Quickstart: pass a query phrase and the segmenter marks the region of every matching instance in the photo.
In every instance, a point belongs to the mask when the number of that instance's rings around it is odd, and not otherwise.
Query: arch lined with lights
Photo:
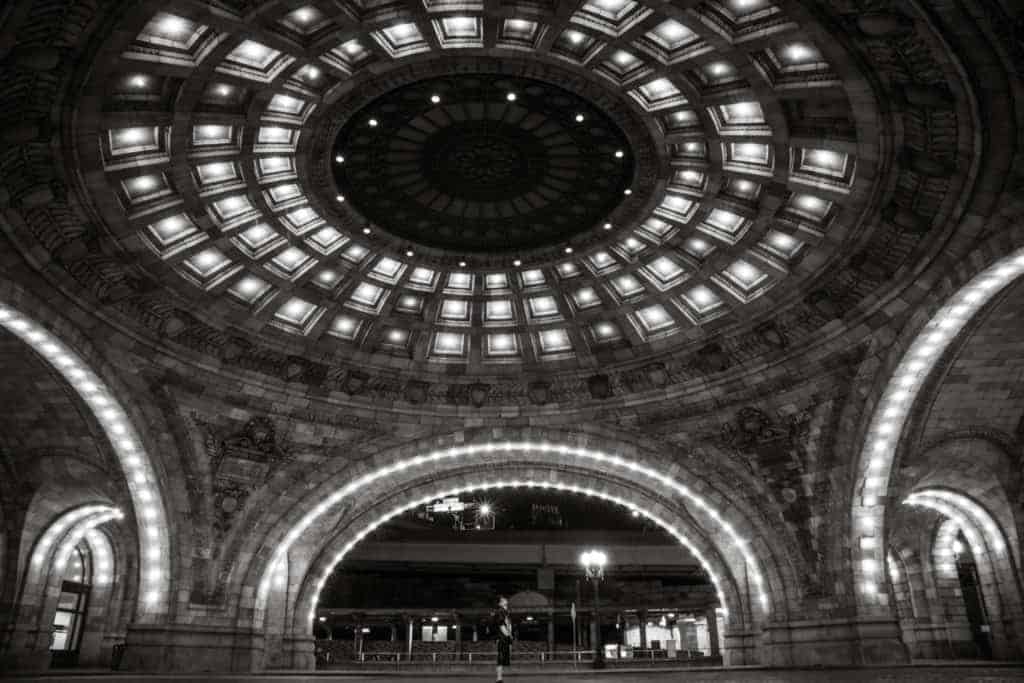
[[[932,559],[937,577],[954,578],[958,576],[955,560],[957,553],[958,536],[962,534],[978,567],[982,582],[982,588],[988,608],[997,615],[1006,611],[1021,611],[1022,595],[1016,566],[1008,539],[993,515],[981,505],[964,494],[952,490],[935,488],[914,491],[903,501],[904,505],[928,508],[943,516],[943,521],[938,528],[932,550]]]
[[[311,573],[315,575],[315,580],[306,580],[299,597],[297,615],[301,616],[308,605],[308,629],[311,633],[320,593],[334,569],[355,546],[379,527],[397,516],[438,499],[472,492],[511,488],[536,488],[540,490],[559,491],[593,497],[635,511],[664,530],[689,551],[700,564],[714,586],[720,605],[728,616],[730,607],[726,595],[725,583],[728,579],[720,574],[712,565],[712,561],[679,527],[676,522],[638,507],[633,503],[615,494],[539,477],[534,479],[486,479],[480,482],[449,488],[436,488],[429,494],[416,497],[401,504],[390,508],[382,514],[374,513],[374,518],[359,525],[358,530],[347,529],[342,535],[346,540],[342,541],[340,549],[319,559]]]
[[[912,407],[938,360],[970,320],[996,295],[1024,273],[1024,249],[1003,257],[974,277],[951,296],[929,320],[904,353],[872,415],[857,466],[857,484],[851,504],[851,527],[854,540],[853,555],[854,563],[853,572],[858,585],[858,603],[869,609],[886,609],[885,591],[879,591],[880,573],[884,566],[885,500],[900,439]]]
[[[73,348],[42,324],[11,305],[0,303],[0,326],[27,344],[68,382],[92,413],[116,456],[125,476],[138,527],[140,563],[139,598],[135,612],[140,620],[167,612],[170,593],[170,543],[165,504],[154,466],[127,412],[112,389]],[[86,514],[78,523],[94,519],[93,514]],[[89,528],[83,528],[82,533],[87,534]]]
[[[350,504],[369,487],[383,483],[400,474],[411,478],[417,475],[436,474],[436,467],[480,466],[484,474],[492,471],[486,457],[500,455],[513,462],[522,462],[529,453],[541,458],[528,465],[552,467],[560,462],[585,469],[585,474],[609,481],[617,475],[629,478],[635,487],[647,487],[654,494],[685,506],[708,526],[707,531],[717,535],[723,542],[715,544],[723,554],[731,553],[738,568],[735,572],[749,582],[751,599],[760,609],[750,606],[751,618],[756,619],[771,612],[774,597],[776,608],[785,608],[785,591],[782,577],[771,563],[755,556],[749,540],[741,537],[733,523],[725,518],[719,510],[691,487],[644,463],[615,454],[587,448],[560,444],[509,441],[473,444],[435,450],[429,453],[396,461],[355,478],[325,497],[313,508],[291,523],[291,528],[277,543],[273,554],[263,566],[256,596],[257,615],[265,609],[272,590],[281,591],[288,583],[288,553],[311,527],[327,518],[343,504]],[[689,545],[677,525],[661,520],[660,524],[685,545]],[[579,489],[579,493],[599,496],[601,492],[595,487]],[[400,513],[399,509],[382,514],[386,519]],[[568,490],[573,490],[573,484],[561,483]],[[621,502],[632,509],[637,506]]]

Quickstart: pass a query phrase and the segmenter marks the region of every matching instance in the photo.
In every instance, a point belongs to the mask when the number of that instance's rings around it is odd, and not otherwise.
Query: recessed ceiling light
[[[335,158],[336,163],[344,163],[345,159],[345,157],[344,156],[339,154]]]
[[[138,88],[144,88],[147,84],[147,78],[142,75],[137,75],[132,77],[130,82],[132,86]]]
[[[375,118],[370,118],[368,122],[369,126],[374,127],[378,126],[379,121]]]
[[[625,196],[626,195],[630,195],[632,194],[632,190],[630,188],[626,188],[624,191]]]
[[[573,253],[573,249],[570,245],[569,247],[565,247],[564,251],[566,254],[570,254]]]
[[[232,90],[231,86],[224,84],[220,84],[222,85],[218,86],[217,93],[221,96],[226,97],[230,95]]]
[[[513,102],[516,101],[517,97],[516,93],[512,92],[510,92],[506,94],[506,98],[509,102]]]
[[[368,227],[364,227],[362,230],[363,234],[369,235],[371,233],[371,229]]]
[[[306,76],[310,79],[315,79],[319,78],[320,74],[319,68],[313,65],[308,65],[304,71]]]
[[[440,103],[441,99],[440,95],[436,94],[433,94],[430,99],[432,103],[436,104]]]
[[[464,261],[460,261],[459,264],[460,267],[466,267],[467,263]]]
[[[612,227],[612,223],[608,222],[606,222],[603,227],[606,230],[611,230],[613,226]]]
[[[615,153],[615,157],[618,158],[623,158],[624,156],[624,151],[622,150],[617,150]]]
[[[337,194],[336,199],[339,202],[343,202],[345,201],[345,197],[342,195],[338,195]]]
[[[516,267],[518,267],[522,265],[522,261],[518,259],[515,259],[513,262],[513,266]]]
[[[414,256],[414,252],[411,250],[407,250],[405,253],[407,257],[411,257],[410,258]]]
[[[581,113],[576,113],[575,118],[576,122],[581,123],[585,120],[585,116]]]

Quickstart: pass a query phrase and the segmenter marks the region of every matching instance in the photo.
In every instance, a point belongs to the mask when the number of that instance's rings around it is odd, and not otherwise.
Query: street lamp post
[[[604,576],[604,572],[608,559],[605,552],[598,550],[589,550],[581,554],[580,561],[587,577],[592,582],[594,593],[594,620],[596,633],[595,654],[593,665],[594,669],[601,669],[605,667],[604,649],[601,634],[599,585]]]

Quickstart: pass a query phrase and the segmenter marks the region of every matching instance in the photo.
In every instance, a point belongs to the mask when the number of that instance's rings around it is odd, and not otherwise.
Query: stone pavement
[[[832,683],[894,683],[908,681],[934,683],[994,683],[1006,681],[1024,681],[1024,666],[981,665],[965,666],[944,664],[933,666],[845,669],[804,669],[798,670],[747,668],[645,672],[564,673],[540,672],[505,676],[508,683],[544,683],[555,680],[566,683],[814,683],[821,681]],[[203,683],[210,680],[219,683],[324,683],[328,681],[347,683],[404,683],[411,680],[424,679],[438,682],[455,679],[461,683],[491,683],[493,676],[484,674],[457,675],[442,673],[425,674],[380,675],[330,673],[303,674],[225,675],[198,674],[186,675],[83,673],[70,672],[66,675],[54,674],[16,676],[17,680],[51,683],[81,683],[85,681],[144,681],[148,683]]]

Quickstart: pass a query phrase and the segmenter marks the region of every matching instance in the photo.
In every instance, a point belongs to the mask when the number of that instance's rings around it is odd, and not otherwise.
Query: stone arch
[[[978,570],[981,592],[990,622],[995,657],[1003,659],[1020,657],[1020,638],[1024,631],[1024,599],[1017,564],[1014,558],[1009,536],[989,509],[980,502],[959,491],[943,488],[922,488],[914,491],[904,500],[904,505],[924,507],[939,514],[929,555],[937,583],[943,579],[955,578],[956,573],[952,545],[958,534],[963,533]]]
[[[705,568],[718,591],[720,600],[727,609],[728,634],[732,644],[731,661],[750,661],[749,643],[731,636],[751,630],[753,618],[760,621],[757,607],[750,608],[751,599],[744,594],[743,575],[737,575],[708,533],[702,532],[678,505],[631,485],[591,473],[527,463],[521,466],[503,467],[492,465],[456,470],[445,475],[412,481],[384,496],[374,495],[374,501],[366,505],[356,504],[332,526],[336,532],[323,534],[319,524],[309,539],[292,553],[301,560],[289,568],[288,595],[294,597],[287,611],[291,618],[285,629],[297,645],[312,633],[312,613],[326,578],[349,550],[380,524],[414,505],[442,496],[483,489],[532,486],[583,494],[638,510],[683,543]]]
[[[766,568],[751,572],[751,585],[764,584],[764,595],[770,596],[773,618],[784,618],[799,592],[791,560],[779,551],[779,539],[743,499],[740,491],[724,482],[712,482],[680,466],[678,462],[664,460],[632,445],[608,439],[600,442],[607,452],[592,447],[593,437],[535,430],[523,430],[530,441],[507,441],[509,432],[498,430],[469,435],[461,432],[442,438],[406,445],[337,472],[297,500],[290,496],[290,509],[253,536],[244,557],[249,564],[240,593],[254,589],[263,594],[269,584],[270,571],[309,526],[342,500],[352,506],[352,491],[373,486],[386,493],[390,486],[418,475],[425,468],[433,472],[488,462],[501,464],[505,458],[547,466],[556,463],[605,476],[613,474],[670,499],[688,501],[688,511],[703,529],[723,531],[723,538],[744,537],[745,553],[765,559],[756,563]],[[259,596],[256,605],[240,605],[239,622],[252,618],[253,608],[259,607]]]
[[[169,611],[171,594],[170,532],[160,473],[149,454],[133,406],[124,406],[119,397],[126,395],[113,370],[85,338],[64,319],[13,284],[0,281],[0,326],[28,345],[72,387],[93,414],[118,461],[125,476],[137,525],[141,561],[139,567],[141,588],[136,612],[138,620],[154,622]]]
[[[105,633],[114,630],[117,618],[117,607],[124,594],[123,585],[131,582],[130,578],[114,581],[122,574],[126,574],[129,557],[104,527],[125,519],[119,508],[100,502],[92,503],[67,507],[57,516],[50,519],[33,540],[25,561],[16,596],[16,617],[11,633],[7,659],[18,668],[48,668],[50,660],[50,630],[70,555],[80,546],[87,551],[90,591],[87,617],[82,635],[83,650],[87,653],[83,663],[95,665],[104,659],[101,655]]]
[[[264,614],[280,614],[284,608],[274,596],[293,595],[316,551],[305,548],[299,540],[319,532],[327,533],[356,510],[367,508],[427,475],[433,478],[462,471],[492,472],[510,462],[552,473],[557,468],[619,486],[626,485],[652,499],[666,500],[683,516],[694,535],[713,536],[708,552],[714,551],[731,570],[719,572],[733,579],[749,583],[754,596],[762,585],[769,611],[755,598],[738,613],[730,607],[732,619],[745,615],[740,627],[751,629],[735,635],[737,652],[753,648],[755,637],[753,628],[768,618],[785,620],[801,593],[793,564],[776,532],[759,517],[736,486],[700,477],[675,462],[657,457],[634,445],[586,436],[536,430],[523,430],[530,441],[505,441],[511,436],[507,431],[460,433],[388,450],[369,460],[340,469],[297,499],[291,486],[287,510],[253,535],[242,559],[247,568],[242,585],[232,589],[233,594],[241,596],[237,612],[238,626],[264,628]],[[600,451],[590,445],[598,442],[608,451]],[[745,563],[744,554],[756,559]],[[733,538],[743,539],[738,547]],[[256,600],[248,598],[255,590]]]
[[[879,567],[884,565],[885,502],[902,435],[915,402],[942,355],[961,331],[993,297],[1024,273],[1024,248],[1019,247],[1008,254],[1004,252],[993,259],[988,255],[993,250],[1002,250],[1009,236],[1003,236],[999,243],[989,244],[975,252],[979,260],[984,259],[987,265],[976,269],[969,265],[955,274],[953,283],[947,283],[944,289],[953,291],[940,299],[930,317],[906,336],[904,344],[896,344],[898,360],[871,412],[854,472],[854,486],[850,509],[851,548],[858,606],[866,613],[887,614],[889,610],[886,592],[879,590]],[[1014,230],[1013,240],[1020,244],[1020,230]]]

